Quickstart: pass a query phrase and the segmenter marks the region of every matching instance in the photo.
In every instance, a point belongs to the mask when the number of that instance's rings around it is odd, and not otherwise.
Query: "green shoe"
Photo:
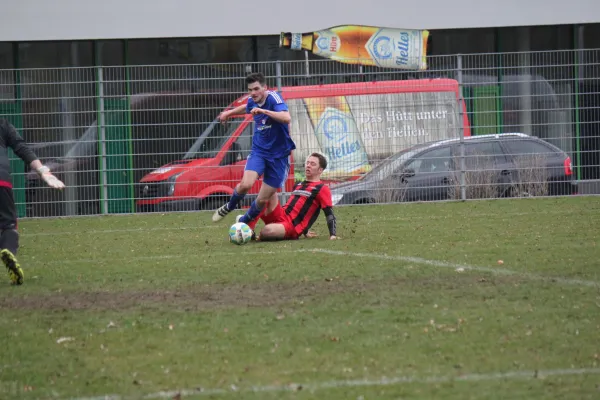
[[[0,252],[0,257],[5,265],[8,271],[9,277],[13,285],[22,285],[24,280],[24,275],[23,271],[18,262],[16,258],[11,251],[5,249]]]

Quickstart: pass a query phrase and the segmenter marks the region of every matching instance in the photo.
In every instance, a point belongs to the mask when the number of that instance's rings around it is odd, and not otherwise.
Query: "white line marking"
[[[462,268],[465,270],[471,270],[491,273],[499,275],[511,275],[520,276],[528,279],[535,280],[553,282],[570,285],[596,287],[600,287],[600,282],[565,278],[544,276],[501,268],[496,268],[476,266],[465,264],[451,263],[440,261],[408,256],[392,256],[384,254],[379,254],[357,253],[324,249],[303,249],[300,251],[309,252],[313,252],[350,257],[373,258],[386,260],[407,262],[443,268],[449,268],[453,269]]]
[[[170,399],[177,395],[186,396],[206,396],[225,395],[235,393],[246,393],[250,392],[259,393],[293,392],[301,390],[310,392],[319,390],[354,387],[387,386],[417,383],[423,383],[427,384],[434,383],[485,381],[494,381],[510,379],[542,379],[555,376],[569,376],[592,375],[600,374],[600,368],[581,368],[579,369],[565,369],[513,371],[484,374],[471,374],[452,376],[427,376],[423,377],[411,376],[403,376],[375,379],[365,379],[330,381],[302,384],[292,384],[284,386],[260,386],[238,387],[232,384],[230,389],[209,388],[187,389],[156,392],[140,397],[146,399]],[[72,398],[68,400],[122,400],[140,398],[139,396],[129,396],[112,394],[97,396]]]
[[[427,220],[450,219],[456,218],[458,216],[463,216],[471,218],[476,217],[495,217],[502,218],[523,216],[532,215],[562,215],[599,213],[596,209],[588,209],[584,210],[568,210],[546,211],[548,212],[541,211],[519,212],[488,213],[458,212],[450,215],[407,215],[395,216],[387,214],[387,215],[376,216],[356,217],[359,220],[365,221],[392,220],[411,220],[418,219]]]

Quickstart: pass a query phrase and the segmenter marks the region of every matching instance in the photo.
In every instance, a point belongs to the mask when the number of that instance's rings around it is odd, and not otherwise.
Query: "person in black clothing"
[[[14,126],[4,119],[0,119],[0,258],[6,267],[12,284],[21,285],[24,279],[24,273],[17,260],[16,256],[19,246],[19,235],[17,229],[17,214],[13,195],[10,162],[8,155],[8,147],[12,149],[14,153],[39,174],[42,180],[49,186],[56,189],[62,189],[66,186],[51,173],[48,167],[44,166],[16,130]]]

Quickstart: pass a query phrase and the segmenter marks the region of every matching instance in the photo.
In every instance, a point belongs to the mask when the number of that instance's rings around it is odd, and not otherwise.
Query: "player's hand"
[[[227,111],[222,111],[224,112],[220,113],[218,118],[221,123],[225,123],[228,119],[230,115],[231,114]]]
[[[305,235],[306,238],[313,238],[318,237],[318,234],[316,232],[309,230]]]
[[[251,110],[251,114],[254,115],[261,114],[265,114],[265,110],[262,109],[258,107],[256,107]]]
[[[47,166],[43,166],[37,170],[38,173],[48,186],[52,188],[61,190],[65,187],[64,183],[57,178],[51,173],[49,168]]]

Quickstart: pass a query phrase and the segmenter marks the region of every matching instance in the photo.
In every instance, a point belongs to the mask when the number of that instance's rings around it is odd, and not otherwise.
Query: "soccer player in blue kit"
[[[248,157],[242,179],[236,187],[229,201],[214,212],[212,219],[215,222],[219,221],[236,208],[260,176],[263,176],[263,182],[257,196],[246,213],[237,220],[247,224],[258,216],[269,200],[286,182],[290,167],[290,154],[296,147],[290,136],[289,129],[291,118],[287,105],[277,92],[267,90],[265,76],[261,73],[251,73],[246,77],[246,81],[250,95],[246,104],[230,110],[222,112],[219,117],[220,121],[225,122],[231,115],[252,114],[255,124],[251,151]]]

